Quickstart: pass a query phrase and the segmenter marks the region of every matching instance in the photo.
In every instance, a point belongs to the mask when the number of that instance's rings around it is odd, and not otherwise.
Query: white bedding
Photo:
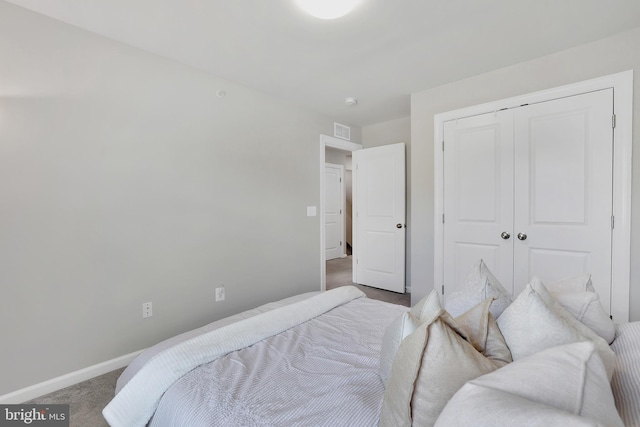
[[[640,427],[640,322],[634,322],[630,323],[622,324],[617,325],[616,337],[611,346],[612,350],[617,354],[617,360],[615,369],[611,384],[616,403],[616,407],[622,419],[627,427]]]
[[[365,295],[354,287],[343,287],[279,308],[255,316],[191,338],[158,353],[139,369],[137,373],[124,384],[115,397],[103,411],[104,416],[112,427],[132,427],[145,425],[154,412],[162,396],[176,381],[195,368],[202,366],[227,354],[253,345],[267,338],[283,333],[348,302]],[[330,331],[338,332],[338,328],[331,326]],[[380,338],[385,326],[380,326]],[[277,352],[277,347],[267,343]],[[162,425],[175,425],[171,422]],[[249,363],[255,367],[257,363]],[[366,337],[367,333],[359,335]],[[193,425],[189,423],[182,425]]]
[[[193,370],[178,381],[165,393],[150,424],[151,427],[186,426],[377,426],[384,390],[379,374],[379,358],[382,336],[387,325],[408,308],[366,298],[359,298],[269,339],[227,355]]]
[[[374,426],[378,424],[384,389],[379,373],[381,343],[386,327],[408,308],[366,298],[354,288],[344,288],[333,297],[337,290],[317,295],[306,294],[263,306],[173,338],[149,349],[127,368],[119,380],[117,396],[103,412],[112,426],[131,426],[147,424],[151,427],[184,426],[233,426],[237,425],[266,426]],[[611,347],[618,357],[611,385],[618,410],[627,427],[640,427],[640,322],[617,325],[617,337]],[[264,325],[267,320],[276,320],[277,327]],[[190,354],[196,348],[208,356]]]
[[[320,293],[321,292],[310,292],[297,295],[277,301],[268,303],[258,307],[233,315],[208,324],[202,327],[191,330],[163,341],[147,349],[141,354],[130,364],[126,368],[117,381],[115,392],[117,394],[140,369],[152,358],[161,352],[168,349],[173,346],[195,337],[221,328],[255,316],[311,297]]]

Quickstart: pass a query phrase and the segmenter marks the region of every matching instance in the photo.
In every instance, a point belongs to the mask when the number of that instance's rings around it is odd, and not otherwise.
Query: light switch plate
[[[312,217],[317,215],[317,211],[316,206],[308,206],[307,209],[307,216]]]

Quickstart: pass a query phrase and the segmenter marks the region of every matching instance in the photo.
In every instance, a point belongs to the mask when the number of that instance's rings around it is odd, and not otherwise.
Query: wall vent
[[[334,136],[338,138],[344,139],[349,141],[350,139],[350,127],[349,127],[345,125],[334,122]]]

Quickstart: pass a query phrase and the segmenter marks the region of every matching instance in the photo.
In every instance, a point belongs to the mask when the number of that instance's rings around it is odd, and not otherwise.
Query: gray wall
[[[406,188],[407,193],[406,198],[407,229],[406,242],[406,285],[409,291],[413,292],[411,270],[412,260],[411,243],[412,235],[411,230],[412,226],[411,175],[411,155],[412,149],[411,136],[411,117],[405,117],[362,127],[362,140],[363,148],[368,148],[397,143],[404,142],[406,146],[406,173],[407,175]],[[417,183],[420,187],[422,183]]]
[[[332,134],[334,121],[280,100],[0,1],[0,275],[2,294],[0,298],[0,395],[142,349],[170,336],[269,301],[320,288],[319,217],[306,217],[306,205],[319,206],[319,134]],[[223,282],[226,287],[226,302],[214,303],[214,288]],[[142,302],[153,301],[154,317],[142,319]],[[228,93],[224,99],[215,96],[220,88]]]
[[[575,48],[421,92],[412,95],[411,131],[412,139],[411,180],[413,184],[411,193],[412,207],[410,232],[412,237],[412,299],[415,303],[433,289],[434,189],[433,162],[434,114],[546,89],[635,68],[634,109],[633,127],[636,131],[634,135],[632,208],[634,220],[632,219],[630,320],[640,320],[640,263],[633,262],[640,254],[640,224],[638,220],[640,209],[640,150],[637,145],[640,140],[640,108],[637,103],[640,92],[640,85],[637,80],[640,72],[640,28]]]

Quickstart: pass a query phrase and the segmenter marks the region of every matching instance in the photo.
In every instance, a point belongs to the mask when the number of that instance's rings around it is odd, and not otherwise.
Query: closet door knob
[[[507,232],[505,231],[501,233],[501,238],[505,240],[508,240],[510,238],[510,234]]]
[[[527,235],[523,233],[518,233],[517,238],[522,241],[526,240],[527,239]]]

